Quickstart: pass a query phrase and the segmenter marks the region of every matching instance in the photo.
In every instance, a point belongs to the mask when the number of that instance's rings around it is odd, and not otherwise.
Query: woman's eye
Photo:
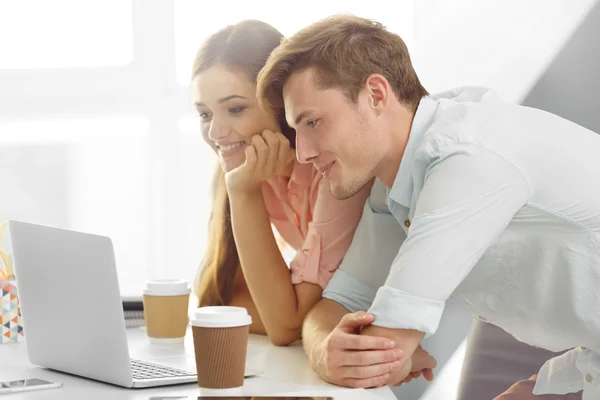
[[[210,120],[211,116],[211,113],[204,111],[199,111],[198,114],[200,118],[204,121],[206,121]]]
[[[236,115],[236,114],[240,114],[246,107],[241,106],[239,107],[235,107],[229,108],[229,113]]]

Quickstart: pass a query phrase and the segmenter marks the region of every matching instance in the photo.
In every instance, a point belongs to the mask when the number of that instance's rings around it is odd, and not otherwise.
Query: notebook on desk
[[[139,328],[145,326],[145,323],[143,307],[143,302],[141,296],[122,296],[122,301],[125,323],[127,329],[135,328]]]

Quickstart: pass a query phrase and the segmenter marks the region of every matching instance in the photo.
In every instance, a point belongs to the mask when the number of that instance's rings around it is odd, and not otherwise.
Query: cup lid
[[[147,281],[145,289],[143,290],[143,294],[149,295],[162,296],[178,295],[190,293],[187,280],[181,279],[158,279],[156,280]]]
[[[190,319],[191,324],[194,326],[212,328],[224,328],[244,326],[252,324],[252,319],[245,308],[241,307],[225,306],[208,306],[196,309],[193,315]]]

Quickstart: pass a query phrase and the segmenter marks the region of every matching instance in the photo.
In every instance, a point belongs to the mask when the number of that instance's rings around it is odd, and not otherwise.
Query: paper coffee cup
[[[190,292],[187,281],[178,279],[160,279],[146,282],[146,287],[143,292],[144,317],[149,338],[154,341],[167,342],[182,342],[186,331],[188,320],[188,308]]]
[[[245,308],[225,306],[199,307],[191,318],[198,380],[199,387],[218,389],[243,387],[249,329],[252,320]]]

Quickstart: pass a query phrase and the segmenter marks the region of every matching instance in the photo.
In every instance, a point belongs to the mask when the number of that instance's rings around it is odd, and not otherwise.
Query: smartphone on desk
[[[62,383],[54,383],[39,379],[33,378],[31,379],[16,380],[12,381],[0,382],[0,394],[20,393],[23,392],[39,390],[58,388],[62,387]]]

